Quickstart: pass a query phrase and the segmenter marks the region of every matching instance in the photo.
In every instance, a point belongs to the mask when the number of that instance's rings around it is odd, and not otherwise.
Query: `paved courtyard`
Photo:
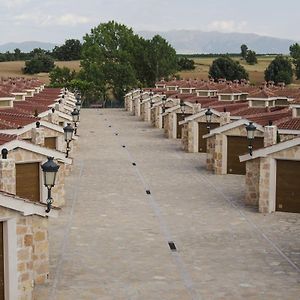
[[[73,172],[67,180],[67,206],[63,209],[59,218],[50,220],[50,257],[51,267],[49,284],[38,289],[35,299],[67,299],[131,300],[242,299],[300,299],[300,215],[284,213],[266,215],[258,214],[254,208],[243,206],[244,177],[235,175],[215,176],[205,170],[205,154],[189,154],[182,152],[179,141],[164,138],[162,130],[155,129],[122,110],[82,110],[80,129],[80,144],[75,155],[75,164]],[[168,242],[174,241],[177,251],[171,251]]]

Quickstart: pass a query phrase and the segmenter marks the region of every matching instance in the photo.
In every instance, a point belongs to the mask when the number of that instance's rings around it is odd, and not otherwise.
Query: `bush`
[[[247,79],[250,77],[249,76],[244,67],[240,65],[240,64],[229,57],[227,56],[223,56],[213,61],[213,63],[210,68],[209,73],[210,77],[214,79],[225,78],[232,81],[235,80]]]
[[[187,57],[182,57],[178,59],[178,66],[180,71],[187,70],[194,70],[195,68],[195,64],[194,60],[186,58]]]
[[[276,83],[281,82],[285,82],[285,84],[289,84],[292,82],[293,76],[293,72],[291,60],[281,55],[279,55],[272,61],[265,71],[265,80],[268,81],[273,81]]]
[[[248,50],[246,57],[246,59],[245,57],[247,63],[251,65],[257,64],[256,52],[251,50]]]
[[[50,72],[54,67],[54,61],[49,55],[43,54],[37,54],[30,60],[25,62],[25,67],[22,71],[26,74],[34,74],[44,72]]]

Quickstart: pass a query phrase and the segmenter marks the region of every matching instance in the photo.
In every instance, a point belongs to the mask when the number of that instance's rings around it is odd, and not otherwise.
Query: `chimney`
[[[274,145],[277,143],[277,126],[273,125],[269,125],[264,127],[264,147],[266,147]],[[270,121],[269,124],[271,124]]]
[[[220,126],[222,126],[227,124],[231,122],[230,119],[230,112],[229,112],[223,111],[225,112],[221,112],[220,115]]]
[[[53,107],[50,113],[49,111],[48,117],[48,121],[53,124],[57,124],[58,126],[59,122],[58,117],[57,113],[56,113],[54,108]]]
[[[31,139],[33,144],[37,145],[42,146],[44,145],[45,137],[43,128],[40,128],[40,122],[36,122],[36,127],[34,128],[32,128],[32,139]]]
[[[201,104],[196,101],[193,105],[193,114],[195,114],[201,111]]]

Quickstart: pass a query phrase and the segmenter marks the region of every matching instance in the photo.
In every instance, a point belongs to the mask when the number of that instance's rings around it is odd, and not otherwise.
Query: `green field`
[[[239,57],[233,57],[234,60],[239,61],[241,65],[243,65],[249,74],[251,84],[259,84],[264,81],[264,72],[267,67],[270,63],[276,56],[258,56],[258,64],[254,65],[249,65],[243,60]],[[179,73],[180,77],[187,79],[191,78],[204,79],[208,79],[209,68],[213,61],[217,57],[205,57],[197,58],[192,58],[195,62],[196,69],[192,71],[183,71]],[[300,85],[300,80],[296,81],[295,79],[295,84]]]
[[[24,61],[12,61],[10,62],[0,62],[0,77],[15,77],[19,76],[30,77],[34,77],[38,78],[47,84],[49,83],[49,73],[42,73],[35,75],[24,75],[21,70],[24,66]],[[259,56],[258,59],[258,64],[254,65],[249,65],[242,60],[238,57],[233,58],[241,63],[245,67],[249,74],[251,83],[254,84],[259,84],[264,81],[264,71],[272,60],[274,59],[274,56]],[[205,57],[201,58],[193,58],[195,62],[196,69],[192,71],[184,71],[179,73],[180,77],[186,79],[192,78],[203,79],[208,79],[208,74],[209,68],[213,61],[217,57]],[[80,69],[80,61],[60,61],[55,63],[57,65],[61,67],[64,66],[77,71]],[[300,86],[300,80],[295,80],[293,85]]]

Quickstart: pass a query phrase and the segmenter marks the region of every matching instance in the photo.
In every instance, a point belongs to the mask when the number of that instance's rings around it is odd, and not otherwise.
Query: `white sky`
[[[273,1],[267,0],[253,0],[249,1],[233,0],[113,0],[0,0],[0,45],[7,42],[36,41],[53,42],[60,43],[69,38],[80,38],[92,28],[102,22],[113,20],[123,23],[137,30],[150,30],[163,31],[175,29],[192,29],[208,31],[214,30],[226,32],[248,32],[277,37],[294,39],[300,42],[300,0]]]

